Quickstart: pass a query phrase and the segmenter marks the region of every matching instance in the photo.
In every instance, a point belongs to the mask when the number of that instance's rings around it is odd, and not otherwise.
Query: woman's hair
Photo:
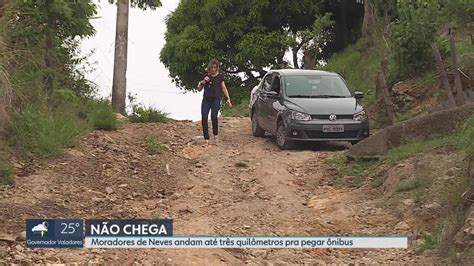
[[[215,65],[217,66],[217,69],[219,69],[219,65],[220,65],[219,61],[216,59],[211,59],[208,64],[207,69],[208,73],[209,72],[212,66]]]

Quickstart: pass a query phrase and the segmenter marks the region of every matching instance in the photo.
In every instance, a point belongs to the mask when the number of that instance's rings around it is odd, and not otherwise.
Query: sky
[[[200,120],[200,108],[202,93],[184,93],[173,84],[168,71],[159,59],[159,54],[165,43],[164,35],[166,30],[165,17],[178,6],[179,0],[164,0],[160,9],[143,11],[137,8],[130,8],[129,21],[128,64],[127,69],[127,93],[135,94],[137,98],[137,103],[141,103],[147,106],[151,106],[169,113],[170,118],[182,120]],[[98,94],[103,97],[110,97],[112,89],[114,50],[116,15],[116,7],[103,0],[96,2],[98,9],[97,18],[90,20],[96,30],[95,36],[85,39],[81,45],[82,54],[86,55],[93,51],[92,55],[87,59],[95,70],[91,73],[87,74],[87,78],[98,85]]]

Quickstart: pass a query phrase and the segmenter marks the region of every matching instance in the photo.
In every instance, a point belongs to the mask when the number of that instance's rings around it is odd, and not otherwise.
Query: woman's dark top
[[[210,79],[211,80],[204,85],[204,90],[203,97],[206,98],[216,98],[220,99],[221,97],[221,84],[224,80],[223,76],[220,74],[216,75],[218,76],[212,77],[209,75],[207,75]]]

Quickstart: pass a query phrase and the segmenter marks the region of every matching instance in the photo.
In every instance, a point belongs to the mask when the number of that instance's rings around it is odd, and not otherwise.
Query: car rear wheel
[[[263,137],[265,135],[265,131],[258,125],[258,121],[257,114],[254,112],[252,115],[251,121],[252,123],[252,132],[253,136],[258,137]]]
[[[293,142],[289,137],[287,130],[282,120],[278,124],[276,134],[276,141],[279,148],[283,150],[291,149],[292,148],[294,143]]]

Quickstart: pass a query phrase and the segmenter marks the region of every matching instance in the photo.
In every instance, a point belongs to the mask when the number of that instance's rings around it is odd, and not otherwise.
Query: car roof
[[[287,76],[306,75],[337,75],[336,73],[332,72],[325,71],[319,70],[298,69],[273,69],[268,72],[274,73],[275,72],[281,74],[279,75]]]

